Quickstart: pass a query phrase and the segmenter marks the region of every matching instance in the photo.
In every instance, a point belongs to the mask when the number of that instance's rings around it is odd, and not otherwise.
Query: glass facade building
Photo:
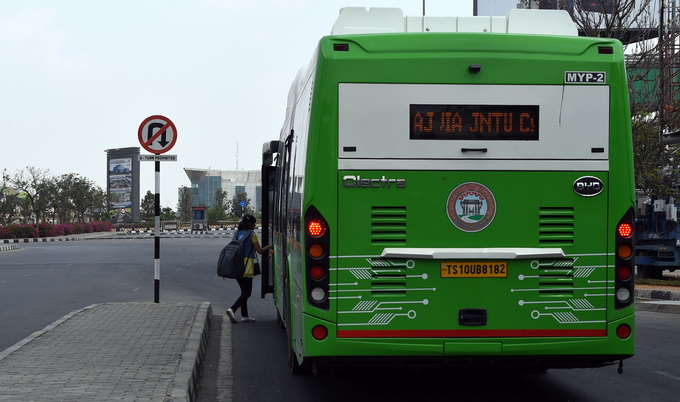
[[[191,183],[189,189],[194,198],[193,206],[204,206],[209,208],[214,204],[216,191],[219,189],[226,191],[227,195],[226,200],[232,200],[236,194],[246,193],[249,200],[249,206],[256,212],[260,212],[262,207],[261,184],[261,170],[244,171],[183,168]]]

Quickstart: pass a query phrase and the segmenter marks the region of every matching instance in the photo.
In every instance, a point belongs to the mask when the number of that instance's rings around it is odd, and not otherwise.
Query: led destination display
[[[539,105],[452,105],[410,104],[410,139],[415,140],[512,140],[535,141],[539,140]]]

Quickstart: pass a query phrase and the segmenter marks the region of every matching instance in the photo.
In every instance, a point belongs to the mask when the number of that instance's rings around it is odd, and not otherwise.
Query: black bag
[[[245,270],[243,244],[250,236],[254,232],[250,231],[241,239],[237,240],[238,231],[235,233],[233,238],[221,251],[217,265],[217,275],[221,277],[234,279],[242,277]]]
[[[259,263],[260,262],[255,261],[254,264],[254,276],[260,275],[261,273],[261,269]]]

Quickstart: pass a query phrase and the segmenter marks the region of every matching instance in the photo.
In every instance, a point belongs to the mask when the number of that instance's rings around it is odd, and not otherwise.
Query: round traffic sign
[[[170,150],[174,145],[177,139],[177,130],[173,122],[166,117],[159,115],[153,115],[144,120],[139,127],[138,132],[139,141],[142,147],[149,152],[156,154],[161,154]]]

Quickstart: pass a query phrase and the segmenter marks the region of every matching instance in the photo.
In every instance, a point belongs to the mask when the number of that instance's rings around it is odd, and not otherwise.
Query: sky
[[[137,132],[142,121],[151,115],[164,115],[175,124],[177,141],[167,155],[177,155],[177,162],[161,162],[160,189],[161,206],[176,210],[177,188],[191,184],[183,169],[260,170],[262,143],[277,138],[283,121],[289,87],[299,68],[309,61],[319,39],[330,32],[340,8],[350,6],[402,8],[405,15],[423,15],[423,0],[183,0],[0,0],[0,170],[5,169],[11,174],[30,166],[49,170],[51,177],[74,172],[91,180],[102,189],[106,189],[106,149],[131,147],[141,147]],[[472,0],[427,0],[425,10],[430,16],[472,16]],[[140,196],[155,191],[154,162],[140,162]]]

